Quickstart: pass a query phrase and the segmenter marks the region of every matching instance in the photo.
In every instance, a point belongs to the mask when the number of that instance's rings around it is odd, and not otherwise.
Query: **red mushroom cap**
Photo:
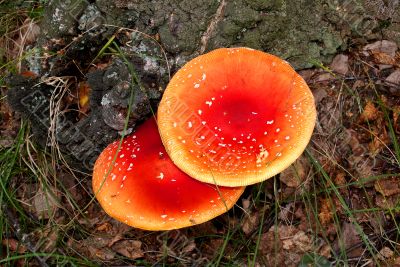
[[[174,75],[165,92],[158,110],[158,122],[160,134],[169,156],[178,167],[192,177],[201,181],[226,186],[241,186],[263,181],[282,171],[295,161],[302,153],[310,140],[316,119],[316,111],[312,93],[305,82],[287,62],[275,56],[256,50],[245,48],[222,48],[200,56],[190,61]]]
[[[94,166],[92,186],[97,199],[105,211],[112,217],[131,226],[147,230],[167,230],[180,228],[197,224],[207,221],[225,212],[232,207],[243,192],[244,187],[231,188],[221,187],[200,182],[190,177],[175,166],[164,149],[160,138],[155,120],[151,119],[140,126],[135,133],[125,138],[118,152],[119,140],[111,144],[101,153]]]

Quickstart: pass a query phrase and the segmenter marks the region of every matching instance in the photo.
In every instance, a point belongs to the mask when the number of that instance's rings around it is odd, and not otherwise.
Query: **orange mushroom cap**
[[[240,186],[252,184],[268,179],[285,169],[301,155],[310,140],[316,120],[316,111],[313,96],[306,83],[287,62],[275,56],[259,51],[247,48],[221,48],[200,56],[190,61],[174,75],[165,92],[158,109],[158,122],[160,134],[169,156],[178,167],[192,177],[201,181],[226,186]]]
[[[101,153],[94,166],[92,186],[97,199],[105,211],[112,217],[131,226],[147,230],[170,230],[195,225],[209,220],[225,212],[233,206],[243,192],[245,187],[230,188],[226,187],[220,187],[200,182],[190,177],[175,166],[164,149],[160,138],[155,120],[151,119],[140,126],[135,133],[125,138],[118,152],[119,140],[111,144]]]

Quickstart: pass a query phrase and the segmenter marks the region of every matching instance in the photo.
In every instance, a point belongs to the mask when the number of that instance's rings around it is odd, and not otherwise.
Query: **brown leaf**
[[[393,123],[395,130],[397,134],[400,134],[400,123],[399,119],[400,111],[400,106],[395,106],[393,109]]]
[[[400,85],[400,70],[395,70],[385,79],[385,83],[389,86],[394,87],[399,87]]]
[[[348,56],[346,55],[340,54],[335,56],[330,66],[331,70],[337,73],[344,75],[349,71],[349,63]]]
[[[361,240],[358,234],[354,225],[355,224],[345,222],[342,228],[342,232],[341,236],[337,239],[334,245],[334,248],[336,251],[349,250],[347,254],[345,254],[349,257],[354,258],[360,257],[363,254],[364,250],[362,247],[354,247],[357,245],[361,242]]]
[[[400,201],[400,195],[394,195],[386,197],[379,194],[376,197],[375,201],[377,206],[383,209],[393,209],[397,206]]]
[[[388,145],[390,144],[390,140],[391,141],[386,129],[384,126],[383,126],[378,129],[377,130],[374,134],[373,140],[368,144],[369,149],[371,156],[375,156],[383,149]]]
[[[297,266],[305,252],[314,250],[312,238],[304,232],[292,226],[280,225],[278,227],[272,226],[268,231],[261,236],[260,248],[260,252],[266,260],[266,266]]]
[[[308,173],[310,169],[310,164],[308,160],[305,156],[302,155],[288,168],[281,173],[280,176],[280,180],[284,183],[289,187],[298,187],[306,180]]]
[[[393,267],[400,267],[400,257],[398,257],[394,260],[394,264]]]
[[[385,40],[381,40],[383,41],[377,41],[373,43],[367,45],[362,49],[365,51],[380,52],[385,53],[390,56],[394,58],[396,55],[397,48],[398,48],[396,43],[391,41]]]
[[[35,195],[33,199],[33,203],[34,211],[35,212],[37,217],[46,219],[50,216],[55,213],[55,212],[58,208],[59,203],[60,193],[59,191],[52,187],[47,187],[44,191],[41,186]]]
[[[111,251],[108,249],[98,248],[90,246],[87,247],[87,248],[90,255],[92,257],[98,258],[104,260],[111,260],[115,258],[115,252]]]
[[[97,229],[95,230],[100,231],[109,232],[111,230],[112,226],[110,223],[106,222],[104,223],[103,223],[95,228]]]
[[[360,120],[364,122],[377,120],[379,111],[378,110],[375,106],[371,101],[367,101],[367,102],[364,108],[363,112],[360,117]]]
[[[245,234],[248,235],[259,226],[260,217],[258,212],[256,212],[248,216],[246,216],[242,225],[242,229]]]
[[[345,174],[344,172],[340,172],[335,176],[334,181],[335,185],[338,186],[344,186],[346,183]]]
[[[384,247],[379,251],[378,255],[377,255],[379,259],[383,261],[387,261],[388,260],[394,256],[394,252],[388,247],[384,246],[386,247]]]
[[[325,198],[323,200],[322,198],[320,202],[321,204],[320,211],[318,215],[318,217],[323,227],[327,225],[331,222],[333,213],[332,210],[331,203],[330,205],[329,199]]]
[[[26,252],[27,250],[25,246],[19,243],[20,242],[15,239],[11,238],[6,238],[2,240],[2,245],[6,247],[11,251],[15,252],[22,253]]]
[[[118,234],[117,235],[113,237],[107,245],[108,247],[112,247],[115,243],[125,238],[122,236],[124,235]]]
[[[143,243],[137,240],[124,240],[118,242],[112,246],[112,249],[118,253],[126,257],[134,260],[135,259],[141,258],[145,255],[144,254],[141,248],[142,244]]]
[[[395,58],[385,53],[380,52],[376,51],[372,51],[372,55],[376,64],[392,65],[396,65],[396,61]]]
[[[400,193],[400,179],[397,177],[393,177],[386,179],[382,179],[376,180],[374,184],[375,190],[382,194],[384,196],[389,196],[393,195],[398,194]]]
[[[306,232],[300,231],[293,236],[293,241],[296,247],[299,251],[304,252],[311,251],[313,247],[313,243],[311,238],[304,233]]]
[[[242,199],[242,206],[245,211],[249,212],[251,203],[249,199]]]
[[[191,252],[196,248],[196,244],[194,240],[190,240],[188,244],[182,249],[182,252],[184,255]]]

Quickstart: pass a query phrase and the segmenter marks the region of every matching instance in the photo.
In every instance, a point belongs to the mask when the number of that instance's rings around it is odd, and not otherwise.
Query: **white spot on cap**
[[[204,72],[202,75],[202,80],[205,80],[206,78],[206,74]]]
[[[198,110],[198,114],[201,115],[202,114],[202,110]]]
[[[191,128],[192,128],[193,125],[191,121],[188,122],[188,127]]]
[[[175,121],[173,124],[173,127],[177,127],[177,123]]]
[[[266,122],[269,126],[270,125],[274,123],[274,120],[271,120]]]
[[[164,178],[164,174],[161,172],[160,172],[159,176],[155,177],[162,180]]]
[[[277,127],[276,132],[280,132],[280,128],[278,128]]]
[[[207,101],[205,102],[208,106],[209,105],[210,108],[212,104],[212,101]]]
[[[195,89],[196,87],[196,89],[200,87],[200,84],[196,83],[194,86]]]
[[[262,148],[261,147],[260,152],[257,156],[256,164],[257,162],[257,164],[261,164],[269,155],[268,151],[266,149]]]
[[[160,216],[162,217],[161,218],[165,219],[168,215],[164,214]]]
[[[287,136],[286,135],[285,140],[289,140],[290,138],[291,137]]]
[[[127,171],[128,171],[132,170],[133,164],[134,163],[130,163],[127,169]]]

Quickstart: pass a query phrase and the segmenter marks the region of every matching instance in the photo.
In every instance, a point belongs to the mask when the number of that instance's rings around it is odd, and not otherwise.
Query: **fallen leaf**
[[[385,80],[385,82],[388,86],[393,87],[399,87],[400,85],[400,70],[394,70]]]
[[[329,199],[325,198],[324,198],[320,200],[320,211],[318,215],[318,217],[323,227],[327,225],[331,222],[333,213],[332,210],[331,203],[330,205]]]
[[[47,187],[45,191],[40,186],[39,189],[35,195],[33,199],[33,203],[34,211],[37,217],[43,219],[48,219],[58,208],[60,195],[61,195],[59,191],[52,187]]]
[[[112,226],[110,223],[106,222],[104,223],[103,223],[95,228],[97,229],[95,230],[100,231],[109,232],[111,230]]]
[[[379,194],[376,197],[375,201],[377,206],[383,209],[387,210],[396,208],[398,204],[400,201],[400,196],[399,194],[386,197]]]
[[[182,249],[182,252],[184,255],[191,252],[196,249],[196,244],[194,240],[190,240],[188,244]]]
[[[400,178],[398,177],[390,177],[392,178],[382,179],[376,180],[374,184],[375,190],[382,194],[384,196],[389,196],[394,195],[400,193]]]
[[[312,237],[294,226],[278,225],[278,227],[272,226],[268,231],[261,236],[260,249],[260,253],[266,260],[266,266],[297,266],[305,252],[312,252],[314,249]]]
[[[313,247],[313,243],[311,238],[310,237],[306,235],[304,231],[300,231],[296,233],[293,238],[293,241],[297,249],[303,252],[311,251]]]
[[[249,212],[251,203],[249,199],[242,199],[242,205],[243,209],[247,212]]]
[[[334,80],[334,78],[332,74],[330,73],[325,72],[320,74],[316,77],[315,82],[323,82],[330,81]]]
[[[306,70],[301,70],[298,72],[301,77],[307,82],[309,82],[314,75],[315,75],[317,71],[314,69],[304,69]]]
[[[391,140],[384,126],[382,126],[374,132],[373,140],[368,144],[370,154],[373,158],[375,156],[390,144]]]
[[[342,227],[342,231],[341,235],[337,238],[335,243],[334,246],[335,251],[340,251],[347,250],[347,254],[346,252],[347,257],[356,258],[360,257],[364,252],[364,249],[361,247],[354,247],[357,245],[361,243],[362,242],[358,234],[354,225],[355,224],[345,222]]]
[[[20,244],[20,242],[15,239],[11,238],[4,238],[2,241],[2,245],[6,247],[11,251],[21,253],[23,253],[27,251],[26,247],[24,245]]]
[[[120,234],[118,234],[112,238],[107,245],[109,247],[111,247],[117,242],[124,239],[124,236]]]
[[[372,51],[372,55],[376,64],[386,65],[382,68],[382,67],[379,69],[383,69],[391,67],[394,65],[396,65],[396,61],[395,58],[385,53],[380,52],[376,51]]]
[[[115,258],[116,254],[116,253],[108,249],[98,248],[90,246],[87,247],[87,248],[90,255],[92,257],[98,258],[102,260],[111,260]]]
[[[291,223],[295,217],[294,209],[295,207],[295,202],[290,202],[285,206],[281,206],[280,213],[279,211],[278,218],[281,220],[288,223]]]
[[[280,176],[280,180],[284,183],[289,187],[298,187],[306,180],[308,173],[310,169],[310,164],[308,160],[305,156],[302,155],[288,168],[281,173]]]
[[[137,240],[124,240],[118,242],[112,246],[112,249],[116,252],[128,258],[133,260],[136,259],[141,258],[145,255],[144,254],[141,248],[142,244],[143,243]]]
[[[349,62],[348,57],[347,55],[339,54],[335,56],[330,66],[331,70],[339,74],[346,75],[349,70]]]
[[[400,123],[399,119],[400,111],[400,106],[395,106],[393,109],[393,123],[395,130],[397,134],[400,134]]]
[[[362,114],[361,113],[360,119],[362,122],[373,121],[377,119],[378,117],[379,111],[371,101],[367,101]]]
[[[385,246],[385,247],[382,248],[379,252],[377,256],[380,260],[385,261],[386,261],[394,256],[394,252],[390,248]]]
[[[372,51],[385,53],[390,56],[394,58],[396,56],[396,52],[398,48],[396,43],[391,41],[385,40],[381,40],[383,41],[377,41],[368,45],[364,46],[363,50],[366,51]]]
[[[394,260],[394,264],[393,267],[400,267],[400,257],[398,257]]]
[[[335,185],[340,187],[345,185],[346,183],[345,174],[344,172],[340,172],[335,176],[334,181]]]
[[[246,216],[242,225],[242,229],[245,234],[248,235],[259,226],[260,217],[258,212],[254,212],[253,214]]]

